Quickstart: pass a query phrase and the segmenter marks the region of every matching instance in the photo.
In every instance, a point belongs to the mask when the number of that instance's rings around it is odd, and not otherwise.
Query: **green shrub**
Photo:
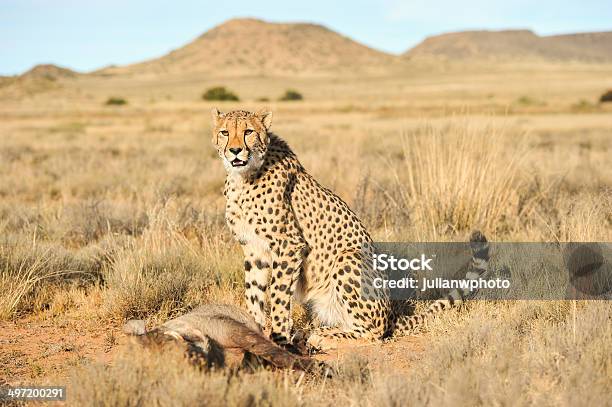
[[[278,100],[282,101],[292,101],[303,100],[303,98],[302,94],[295,90],[289,89],[290,90],[286,90],[285,94]]]
[[[597,106],[594,105],[590,102],[584,99],[581,99],[576,103],[571,106],[575,110],[585,111],[586,110],[591,110]]]
[[[268,102],[271,100],[267,97],[261,97],[256,100],[258,102]]]
[[[545,106],[546,102],[542,100],[538,99],[528,96],[522,96],[515,100],[516,105],[517,104],[523,106]]]
[[[116,97],[109,97],[105,104],[108,105],[126,105],[127,103],[127,102],[124,98]]]
[[[209,89],[202,95],[202,99],[210,101],[239,101],[238,96],[224,87],[220,86],[218,87],[214,87]]]
[[[525,105],[532,105],[536,104],[536,101],[530,97],[528,96],[522,96],[516,100],[517,105],[518,104]]]
[[[601,103],[608,102],[612,102],[612,90],[608,90],[608,91],[601,95],[600,100]]]

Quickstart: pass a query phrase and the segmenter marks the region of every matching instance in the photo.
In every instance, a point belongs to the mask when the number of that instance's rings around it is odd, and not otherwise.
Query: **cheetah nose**
[[[238,155],[242,150],[242,148],[229,148],[229,151],[235,155]]]

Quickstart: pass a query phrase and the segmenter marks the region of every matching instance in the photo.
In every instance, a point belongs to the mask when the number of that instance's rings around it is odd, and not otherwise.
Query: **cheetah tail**
[[[396,322],[393,334],[398,335],[407,334],[413,331],[413,330],[426,324],[428,319],[444,311],[462,304],[464,300],[468,299],[476,294],[477,290],[466,287],[464,288],[456,288],[452,290],[444,297],[433,302],[424,312],[413,315],[404,315],[399,317]],[[472,252],[472,256],[468,270],[465,275],[465,280],[476,280],[482,277],[487,273],[489,258],[489,245],[485,236],[479,231],[474,231],[470,237],[470,247]]]

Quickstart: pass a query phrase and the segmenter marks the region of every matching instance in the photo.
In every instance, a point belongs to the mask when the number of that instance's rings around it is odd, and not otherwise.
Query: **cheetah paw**
[[[311,334],[308,338],[306,342],[308,347],[312,353],[321,352],[326,352],[337,349],[337,344],[333,339],[323,336],[316,334]]]

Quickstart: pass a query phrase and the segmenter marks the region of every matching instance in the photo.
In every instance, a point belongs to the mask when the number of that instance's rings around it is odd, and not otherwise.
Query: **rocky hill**
[[[233,19],[209,30],[190,43],[159,58],[127,66],[106,68],[101,73],[174,73],[205,72],[227,75],[297,75],[305,73],[382,71],[392,64],[399,62],[397,57],[370,48],[352,40],[321,25],[301,23],[271,23],[255,19]]]
[[[406,59],[413,60],[428,58],[438,58],[452,60],[532,61],[551,61],[612,62],[612,32],[573,34],[549,36],[539,36],[530,30],[505,30],[503,31],[472,31],[448,33],[427,38],[420,44],[403,54]]]

